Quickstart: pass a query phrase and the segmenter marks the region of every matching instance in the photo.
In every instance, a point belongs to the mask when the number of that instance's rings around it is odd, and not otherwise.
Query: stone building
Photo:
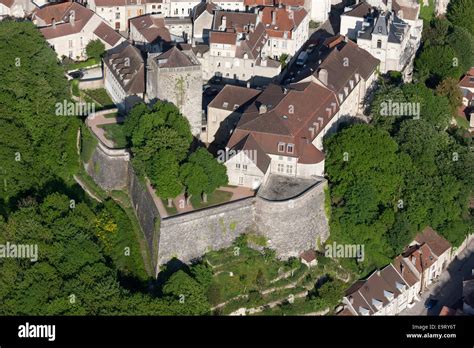
[[[231,155],[237,153],[225,163],[230,184],[255,188],[265,183],[268,175],[272,173],[294,177],[324,176],[324,154],[322,150],[322,138],[326,133],[329,123],[337,122],[339,107],[335,95],[328,89],[315,83],[310,82],[297,84],[284,87],[276,85],[269,85],[242,114],[236,128],[232,134],[226,148]]]
[[[214,18],[214,12],[220,9],[218,6],[213,3],[207,2],[202,2],[196,6],[193,11],[193,39],[197,42],[201,42],[208,43],[210,30],[211,30]]]
[[[173,47],[166,52],[159,54],[149,54],[147,62],[147,100],[151,101],[158,99],[174,103],[188,120],[190,124],[193,136],[198,136],[201,131],[202,119],[202,69],[198,60],[192,50],[181,50],[176,47]]]
[[[129,38],[135,46],[140,48],[143,52],[154,53],[162,52],[167,44],[171,43],[172,39],[169,31],[165,24],[165,19],[160,15],[144,15],[131,19],[129,26]]]
[[[230,85],[226,85],[222,90],[210,103],[207,108],[207,138],[202,140],[208,143],[214,143],[217,147],[222,148],[228,141],[240,118],[242,113],[246,106],[256,98],[261,92],[260,90]]]
[[[281,64],[277,61],[267,58],[263,51],[267,38],[264,25],[260,22],[256,13],[247,13],[216,11],[214,18],[213,27],[210,33],[210,48],[208,68],[209,75],[204,77],[209,79],[215,76],[223,79],[229,82],[249,82],[256,85],[266,84],[281,71]]]
[[[58,57],[64,56],[77,60],[83,60],[87,58],[86,49],[87,44],[92,40],[100,39],[104,44],[106,49],[110,49],[118,45],[126,39],[116,32],[100,17],[92,11],[77,3],[73,2],[65,2],[63,3],[51,4],[35,11],[32,16],[33,23],[40,27],[40,31],[45,38],[57,53]]]
[[[228,128],[238,119],[238,123],[226,146],[230,154],[238,154],[225,162],[230,183],[254,188],[265,183],[267,177],[271,172],[286,176],[299,177],[324,176],[324,163],[323,140],[326,135],[337,130],[339,123],[357,115],[361,112],[365,98],[376,80],[379,61],[350,41],[341,36],[335,36],[325,41],[320,55],[321,59],[310,65],[297,75],[300,79],[298,83],[290,83],[283,86],[272,84],[268,87],[241,110],[236,98],[223,90],[208,110],[208,127],[211,131],[213,117],[223,127],[214,134],[228,134]],[[237,112],[228,112],[235,106]],[[208,137],[213,135],[210,131]]]
[[[0,20],[6,17],[24,18],[26,16],[32,13],[36,7],[32,1],[26,0],[0,0]]]
[[[370,4],[374,3],[377,7],[371,7],[368,3],[362,2],[350,8],[341,16],[341,34],[346,35],[355,40],[359,46],[381,61],[380,71],[384,73],[395,71],[401,72],[404,81],[411,82],[414,60],[416,52],[420,44],[423,25],[422,19],[418,19],[420,7],[418,3],[408,0],[389,0],[385,2],[372,0]]]
[[[189,17],[180,18],[176,17],[167,17],[163,20],[165,20],[165,25],[168,29],[170,33],[173,42],[188,42],[192,38],[193,32],[193,26],[191,18]]]
[[[396,315],[419,300],[419,296],[447,267],[451,259],[451,244],[430,227],[426,227],[423,231],[418,234],[408,248],[389,265],[382,269],[374,272],[365,280],[359,280],[348,289],[343,300],[345,307],[353,315]]]
[[[140,52],[137,48],[125,41],[114,49],[107,51],[103,59],[104,71],[104,84],[105,88],[118,108],[122,110],[127,110],[137,102],[143,100],[145,92],[145,64]]]
[[[277,7],[264,7],[259,12],[260,21],[264,24],[266,33],[268,37],[266,44],[263,49],[265,55],[274,59],[278,60],[282,54],[286,54],[293,56],[302,46],[308,39],[309,29],[309,16],[307,11],[301,7],[295,8],[281,6]]]

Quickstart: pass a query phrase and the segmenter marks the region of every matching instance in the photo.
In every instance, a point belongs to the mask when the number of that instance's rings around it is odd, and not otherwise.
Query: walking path
[[[104,125],[122,123],[124,119],[123,117],[116,117],[106,118],[105,115],[110,113],[117,112],[116,108],[113,109],[103,110],[95,113],[91,115],[86,119],[86,123],[103,144],[110,148],[114,148],[115,146],[114,142],[110,140],[105,137],[105,132],[104,128],[100,127],[100,126]]]

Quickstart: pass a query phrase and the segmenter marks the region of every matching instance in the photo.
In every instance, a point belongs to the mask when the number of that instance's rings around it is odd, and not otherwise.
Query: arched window
[[[377,41],[377,48],[381,48],[382,46],[382,42],[379,38]]]

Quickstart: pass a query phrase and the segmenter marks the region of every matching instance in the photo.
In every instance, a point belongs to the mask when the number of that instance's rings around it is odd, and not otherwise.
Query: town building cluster
[[[441,273],[448,265],[452,258],[452,248],[450,243],[431,228],[427,227],[415,237],[415,239],[402,254],[397,257],[387,266],[382,269],[374,271],[367,279],[357,281],[347,290],[343,300],[344,308],[338,315],[368,316],[373,315],[396,315],[420,300],[420,294],[439,277]]]
[[[91,0],[87,3],[65,2],[38,5],[31,13],[31,18],[60,59],[87,60],[86,46],[93,40],[100,40],[106,48],[102,66],[105,89],[119,109],[126,111],[139,101],[151,103],[159,99],[173,102],[189,121],[193,135],[216,151],[226,151],[229,155],[225,159],[230,184],[256,189],[264,184],[271,173],[295,177],[324,176],[324,160],[323,137],[338,129],[341,123],[362,115],[364,102],[371,92],[379,74],[398,70],[406,81],[411,80],[415,53],[420,43],[422,22],[418,17],[421,6],[414,0],[369,0],[346,8],[341,17],[340,34],[315,39],[310,36],[310,21],[326,21],[333,3],[325,0],[231,0],[227,1],[139,0]],[[215,99],[203,97],[203,85],[215,86]]]

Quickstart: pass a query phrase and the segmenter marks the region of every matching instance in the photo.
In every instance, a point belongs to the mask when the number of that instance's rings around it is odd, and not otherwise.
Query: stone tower
[[[149,55],[147,63],[147,99],[151,101],[155,99],[171,102],[177,106],[180,111],[188,120],[191,127],[191,131],[194,136],[198,137],[201,131],[202,121],[202,68],[197,58],[191,50],[181,51],[177,47],[173,47],[167,51],[158,55]]]

